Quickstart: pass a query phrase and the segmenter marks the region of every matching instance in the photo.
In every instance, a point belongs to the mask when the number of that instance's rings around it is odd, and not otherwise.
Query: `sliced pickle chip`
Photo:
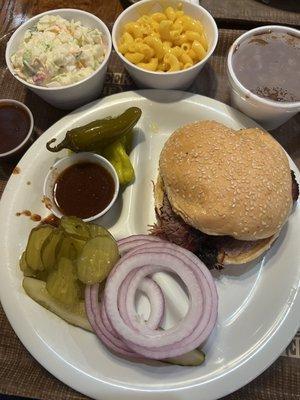
[[[119,257],[118,247],[116,242],[111,236],[98,236],[89,240],[84,247],[77,261],[77,271],[79,280],[86,284],[92,284],[103,281],[108,275],[115,264],[118,261]]]
[[[76,272],[76,268],[71,260],[63,257],[58,260],[57,270],[52,271],[49,275],[46,282],[46,287],[50,295],[57,300],[64,304],[73,305],[79,302],[80,290],[79,284],[77,278]]]
[[[41,250],[41,259],[45,269],[49,270],[54,268],[56,263],[57,249],[61,242],[63,237],[63,230],[59,229],[54,229],[46,239],[43,244]]]
[[[75,238],[83,240],[87,240],[90,239],[89,229],[88,228],[88,224],[76,217],[67,217],[65,216],[61,218],[60,225],[66,232],[69,236],[70,235]]]
[[[76,259],[79,256],[84,247],[87,242],[87,241],[74,238],[73,236],[71,239],[71,241],[72,245],[76,252]]]
[[[36,271],[33,270],[27,265],[25,251],[22,254],[21,259],[20,257],[19,264],[20,268],[24,275],[25,276],[31,277],[35,277],[36,275]]]
[[[37,278],[42,280],[46,280],[47,276],[47,271],[43,271],[35,270],[32,269],[27,265],[25,255],[25,251],[24,251],[19,261],[19,265],[22,272],[25,277],[32,277]]]
[[[23,279],[23,287],[28,296],[29,296],[35,301],[48,310],[52,312],[70,324],[79,327],[88,331],[93,332],[89,322],[86,315],[84,301],[80,301],[74,305],[65,305],[53,298],[47,291],[45,282],[37,279],[27,277]]]
[[[34,270],[43,270],[44,266],[41,259],[41,251],[43,244],[47,238],[55,228],[49,225],[42,225],[38,227],[33,229],[30,234],[25,252],[25,259],[28,266],[29,267]]]
[[[79,280],[77,280],[77,282],[79,286],[79,299],[81,300],[85,300],[85,293],[86,285],[82,282]]]
[[[86,241],[78,239],[74,237],[67,235],[66,235],[61,240],[56,252],[56,262],[57,262],[61,259],[59,258],[65,257],[71,260],[75,260],[78,257],[86,243]]]
[[[99,236],[104,237],[106,236],[112,238],[114,241],[114,239],[110,232],[105,228],[99,225],[98,225],[90,223],[88,224],[87,224],[89,232],[91,238],[94,238]]]
[[[21,256],[20,261],[19,259],[19,264],[21,271],[23,271],[24,272],[28,267],[26,260],[25,251],[24,251]]]
[[[73,245],[72,246],[72,241],[70,237],[66,235],[64,235],[58,246],[56,250],[56,257],[57,263],[62,258],[67,258],[71,260],[75,259],[77,255],[77,253]]]

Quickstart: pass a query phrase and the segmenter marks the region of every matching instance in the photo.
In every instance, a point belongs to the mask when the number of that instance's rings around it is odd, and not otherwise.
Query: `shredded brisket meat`
[[[185,223],[183,219],[174,213],[172,209],[169,201],[165,193],[164,195],[163,204],[160,210],[156,210],[157,221],[158,220],[157,224],[153,226],[152,233],[155,235],[168,240],[181,246],[193,252],[195,252],[201,243],[201,237],[199,237],[198,231]]]
[[[157,222],[150,228],[150,233],[163,239],[169,241],[189,250],[197,255],[206,265],[209,269],[216,268],[222,268],[222,260],[225,255],[225,248],[236,247],[242,248],[248,244],[246,242],[237,240],[229,236],[216,236],[208,235],[190,226],[179,216],[174,213],[166,194],[164,194],[164,198],[160,210],[156,210]],[[291,169],[292,183],[292,193],[293,201],[297,201],[299,194],[299,187],[293,171]]]
[[[189,250],[197,255],[206,265],[210,269],[215,267],[218,263],[217,259],[218,255],[218,248],[212,243],[211,236],[207,235],[185,223],[185,221],[179,216],[174,213],[166,194],[164,194],[163,204],[160,210],[156,210],[157,222],[151,228],[150,233],[163,239],[169,241]]]
[[[299,196],[299,186],[296,180],[295,174],[293,170],[291,170],[292,182],[292,197],[294,202],[296,202]]]

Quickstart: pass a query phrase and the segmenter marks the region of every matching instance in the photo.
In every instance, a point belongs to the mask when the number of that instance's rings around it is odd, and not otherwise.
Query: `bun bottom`
[[[223,265],[230,265],[228,264],[237,265],[244,264],[254,260],[260,256],[270,248],[279,235],[279,231],[277,234],[272,236],[272,237],[255,241],[241,241],[233,240],[232,245],[228,248],[224,248],[219,252],[218,257],[218,261]]]

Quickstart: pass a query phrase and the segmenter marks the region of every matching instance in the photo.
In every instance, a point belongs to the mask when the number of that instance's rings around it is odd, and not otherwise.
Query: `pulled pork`
[[[299,186],[296,180],[295,174],[293,170],[291,170],[292,182],[292,197],[294,202],[296,202],[299,196]]]

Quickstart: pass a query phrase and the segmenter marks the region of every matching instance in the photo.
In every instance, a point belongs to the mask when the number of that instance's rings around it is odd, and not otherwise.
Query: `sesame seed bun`
[[[159,165],[159,171],[168,198],[174,212],[180,216],[188,224],[204,233],[211,235],[228,235],[236,239],[248,241],[270,238],[276,236],[289,216],[292,206],[292,198],[291,194],[292,186],[290,169],[288,160],[282,148],[268,133],[256,128],[236,131],[214,121],[201,121],[181,127],[172,134],[165,144],[160,156]]]

